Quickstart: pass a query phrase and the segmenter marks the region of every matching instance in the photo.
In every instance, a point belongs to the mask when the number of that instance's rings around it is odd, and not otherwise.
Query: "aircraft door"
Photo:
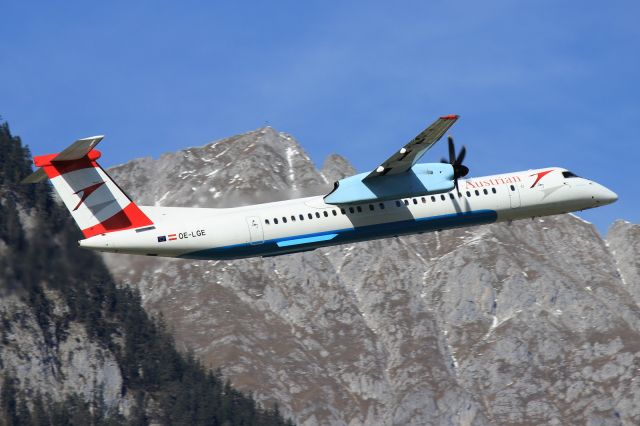
[[[509,192],[510,206],[512,208],[517,208],[521,207],[521,203],[520,192],[518,186],[514,184],[510,184],[508,188]]]
[[[253,245],[262,244],[264,241],[264,237],[263,230],[261,225],[260,218],[255,216],[253,217],[247,217],[246,220],[250,233],[250,244]]]

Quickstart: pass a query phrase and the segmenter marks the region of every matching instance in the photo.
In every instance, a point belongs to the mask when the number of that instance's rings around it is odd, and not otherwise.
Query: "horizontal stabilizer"
[[[38,168],[38,169],[20,182],[23,184],[28,184],[37,183],[47,179],[47,175],[46,174],[42,168]]]
[[[61,152],[55,157],[50,161],[63,161],[76,160],[82,158],[88,154],[104,137],[103,135],[95,136],[77,140],[72,144]]]
[[[77,140],[50,160],[48,161],[69,161],[81,159],[87,155],[104,137],[103,135],[90,137]],[[38,168],[36,171],[21,181],[22,184],[38,183],[46,179],[47,175],[42,168]]]

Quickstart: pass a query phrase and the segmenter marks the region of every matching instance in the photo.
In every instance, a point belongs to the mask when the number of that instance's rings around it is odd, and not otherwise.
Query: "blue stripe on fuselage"
[[[298,237],[281,241],[279,241],[276,243],[278,247],[284,247],[312,243],[331,240],[339,234],[333,233],[329,233],[331,234],[326,234],[314,236],[309,236],[300,238]]]
[[[180,256],[181,258],[198,259],[230,259],[260,256],[272,256],[309,250],[330,245],[343,244],[393,236],[451,228],[492,223],[497,220],[497,213],[491,209],[458,213],[385,223],[333,230],[319,233],[296,235],[278,239],[266,240],[260,244],[254,244],[246,243],[207,249],[188,253]]]

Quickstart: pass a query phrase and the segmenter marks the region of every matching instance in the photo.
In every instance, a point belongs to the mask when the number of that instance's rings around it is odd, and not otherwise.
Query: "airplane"
[[[33,157],[37,170],[22,181],[32,183],[49,179],[86,238],[79,241],[81,247],[106,252],[193,259],[209,259],[222,260],[255,257],[268,257],[313,250],[317,248],[384,238],[558,214],[592,208],[616,202],[617,195],[599,183],[580,177],[560,166],[464,179],[469,170],[463,163],[466,153],[464,146],[457,156],[453,139],[448,137],[449,160],[442,159],[440,163],[418,163],[419,159],[446,133],[460,116],[447,114],[438,119],[374,170],[335,181],[333,190],[325,195],[231,208],[202,208],[139,206],[118,186],[97,162],[102,154],[94,148],[104,137],[100,136],[79,139],[60,153]]]

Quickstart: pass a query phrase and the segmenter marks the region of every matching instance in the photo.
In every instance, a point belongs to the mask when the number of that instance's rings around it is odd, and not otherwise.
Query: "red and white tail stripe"
[[[34,157],[34,164],[42,169],[51,182],[86,238],[99,234],[147,226],[153,223],[139,208],[117,185],[96,161],[100,156],[100,152],[92,148],[103,138],[98,137],[79,140],[60,154],[47,155]],[[40,169],[24,181],[34,182],[39,180],[42,173]]]

